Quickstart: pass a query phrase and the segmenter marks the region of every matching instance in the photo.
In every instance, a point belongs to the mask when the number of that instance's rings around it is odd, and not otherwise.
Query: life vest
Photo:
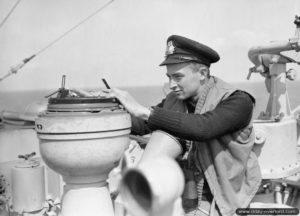
[[[192,144],[197,148],[193,148],[195,156],[195,165],[204,175],[216,203],[222,215],[227,216],[235,215],[236,208],[246,208],[250,203],[259,188],[261,181],[261,173],[256,155],[253,151],[255,137],[252,121],[246,127],[233,133],[224,135],[210,140],[202,141],[196,141]],[[200,109],[196,107],[195,114],[202,114],[208,111],[215,109],[218,104],[237,90],[230,85],[215,77],[211,77],[214,83],[209,90]],[[163,108],[175,111],[186,112],[186,106],[184,101],[177,99],[176,95],[172,92],[167,95]]]

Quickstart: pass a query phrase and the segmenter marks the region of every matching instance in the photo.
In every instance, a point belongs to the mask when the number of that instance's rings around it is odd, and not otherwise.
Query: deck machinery
[[[273,203],[286,205],[300,207],[300,194],[298,189],[300,186],[300,173],[299,152],[300,138],[299,140],[300,126],[300,105],[293,110],[291,110],[286,83],[287,80],[295,80],[296,76],[296,69],[288,68],[292,64],[300,64],[300,17],[296,16],[295,20],[296,30],[295,35],[286,41],[277,41],[271,42],[265,45],[252,47],[248,53],[249,59],[253,62],[255,66],[249,69],[248,80],[252,73],[258,73],[263,76],[265,80],[265,84],[269,97],[266,110],[261,112],[257,119],[253,121],[256,135],[256,141],[255,150],[257,154],[261,168],[263,180],[262,185],[254,201],[265,203]]]

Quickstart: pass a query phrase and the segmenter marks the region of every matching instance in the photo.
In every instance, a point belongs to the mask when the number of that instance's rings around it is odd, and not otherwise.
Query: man
[[[216,77],[210,75],[210,65],[218,61],[219,57],[216,51],[200,43],[181,36],[174,35],[167,38],[167,47],[165,59],[160,65],[166,67],[171,91],[162,102],[150,110],[140,104],[127,92],[117,89],[108,90],[108,95],[119,99],[132,116],[132,133],[141,135],[156,130],[162,130],[180,139],[185,151],[180,162],[186,177],[187,184],[183,197],[183,206],[187,215],[234,215],[237,208],[246,208],[259,188],[261,180],[261,175],[256,156],[252,150],[254,143],[254,133],[251,120],[255,101],[253,97],[244,91],[238,90]]]

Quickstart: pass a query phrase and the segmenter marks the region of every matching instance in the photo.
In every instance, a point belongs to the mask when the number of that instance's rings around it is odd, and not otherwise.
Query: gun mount
[[[258,119],[265,120],[277,121],[284,117],[288,117],[292,114],[289,101],[288,94],[286,88],[286,79],[293,80],[295,79],[295,70],[291,69],[287,71],[286,66],[289,63],[295,63],[300,64],[300,17],[296,16],[294,23],[296,24],[296,28],[295,35],[287,41],[282,41],[270,42],[269,44],[261,46],[256,46],[251,48],[248,53],[249,59],[253,62],[255,66],[249,69],[249,73],[247,79],[250,79],[251,74],[255,72],[261,74],[265,79],[265,83],[267,90],[270,93],[266,111],[261,113]]]
[[[266,87],[269,97],[266,109],[258,117],[254,122],[254,127],[256,135],[256,143],[254,150],[257,154],[261,169],[263,180],[261,189],[262,193],[257,194],[253,201],[261,204],[258,205],[251,205],[251,207],[263,207],[267,203],[272,203],[288,205],[299,207],[299,203],[294,202],[300,198],[296,196],[300,183],[299,143],[300,126],[299,121],[299,116],[300,106],[293,110],[291,108],[286,85],[286,79],[295,80],[296,74],[295,69],[287,69],[287,64],[292,63],[300,64],[300,17],[296,16],[294,23],[296,26],[296,30],[294,36],[286,41],[279,41],[271,42],[265,45],[252,47],[248,53],[250,61],[254,63],[254,67],[250,68],[247,79],[249,79],[252,73],[258,73],[264,77]],[[291,190],[293,190],[293,200],[287,200]],[[285,188],[284,193],[282,188]]]

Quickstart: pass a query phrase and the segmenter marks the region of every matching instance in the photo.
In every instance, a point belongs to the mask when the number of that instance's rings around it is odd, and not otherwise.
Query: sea
[[[31,103],[38,101],[46,101],[45,96],[50,94],[57,89],[52,90],[24,91],[4,91],[0,92],[0,111],[6,111],[23,112],[27,106]],[[137,87],[118,87],[121,89],[128,91],[139,102],[144,105],[148,107],[153,106],[159,103],[164,97],[163,86],[145,86],[141,87],[139,86]],[[268,94],[264,82],[236,82],[231,84],[235,87],[248,92],[253,95],[256,100],[256,105],[254,111],[254,117],[258,116],[260,112],[265,111],[268,100]],[[287,81],[287,89],[289,97],[292,110],[300,105],[300,97],[299,93],[300,87],[300,80],[295,81]]]

